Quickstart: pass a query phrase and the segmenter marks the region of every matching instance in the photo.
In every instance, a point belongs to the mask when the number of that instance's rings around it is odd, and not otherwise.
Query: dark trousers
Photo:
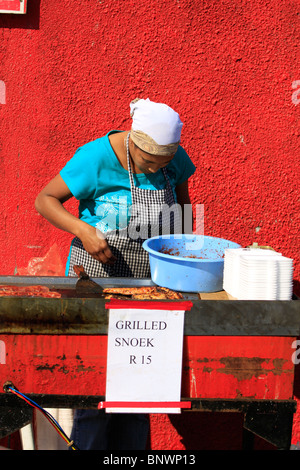
[[[148,415],[127,413],[107,413],[103,410],[88,410],[80,409],[75,411],[73,427],[71,435],[71,439],[80,450],[145,450],[149,431],[149,420]]]

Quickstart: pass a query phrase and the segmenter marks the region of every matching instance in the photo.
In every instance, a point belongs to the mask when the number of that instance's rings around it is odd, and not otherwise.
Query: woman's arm
[[[188,185],[188,180],[182,183],[176,187],[177,203],[181,206],[182,212],[182,233],[191,234],[193,233],[193,216],[192,207],[189,194]]]
[[[80,239],[87,252],[95,259],[103,263],[112,264],[115,259],[102,233],[94,227],[79,219],[70,213],[64,208],[63,203],[70,199],[73,195],[72,194],[60,175],[56,175],[38,195],[35,201],[35,209],[53,225],[58,228],[72,234]]]

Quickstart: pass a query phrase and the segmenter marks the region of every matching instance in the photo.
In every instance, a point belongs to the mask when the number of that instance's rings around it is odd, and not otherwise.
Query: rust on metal
[[[220,363],[224,364],[224,368],[217,368],[218,372],[225,374],[233,375],[237,379],[240,381],[243,380],[248,380],[253,377],[257,377],[271,373],[275,375],[288,374],[293,374],[293,370],[283,368],[284,363],[288,361],[281,359],[271,359],[259,357],[224,357],[220,359]],[[264,363],[269,363],[267,362],[273,361],[273,367],[269,369],[263,366]]]

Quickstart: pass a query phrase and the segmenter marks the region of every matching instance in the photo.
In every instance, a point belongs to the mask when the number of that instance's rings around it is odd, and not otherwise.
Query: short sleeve
[[[176,173],[176,177],[175,182],[177,186],[186,181],[194,174],[196,170],[195,166],[186,152],[180,145],[172,161],[172,165]]]
[[[78,148],[74,155],[61,170],[60,175],[68,187],[70,191],[77,200],[90,199],[94,196],[97,186],[97,176],[99,171],[97,159],[93,153],[87,149],[87,146]]]

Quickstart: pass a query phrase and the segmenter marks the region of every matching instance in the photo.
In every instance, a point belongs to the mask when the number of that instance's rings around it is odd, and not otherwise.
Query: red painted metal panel
[[[294,371],[294,365],[292,361],[293,352],[292,345],[294,338],[284,337],[241,337],[237,336],[227,337],[185,337],[184,344],[183,378],[182,395],[190,397],[213,398],[226,398],[231,399],[242,398],[265,399],[291,399],[293,395]]]
[[[294,367],[292,360],[293,350],[291,346],[295,338],[280,337],[192,337],[184,336],[182,396],[194,398],[242,398],[265,399],[291,399],[293,395]],[[107,336],[21,335],[0,335],[2,347],[2,359],[0,363],[0,388],[2,393],[2,384],[9,380],[23,393],[105,395],[107,340]]]
[[[6,356],[6,364],[0,364],[0,387],[2,393],[2,384],[8,379],[23,393],[70,394],[103,395],[105,391],[107,345],[107,336],[71,336],[51,335],[47,336],[37,335],[0,335],[0,341],[5,342]]]

